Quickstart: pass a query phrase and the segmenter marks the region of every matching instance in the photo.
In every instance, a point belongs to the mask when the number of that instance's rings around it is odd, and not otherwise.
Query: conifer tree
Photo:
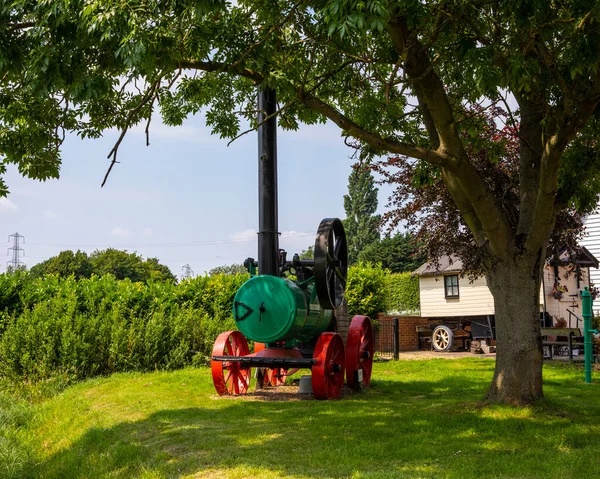
[[[380,215],[374,215],[378,205],[377,194],[379,189],[374,187],[374,178],[369,168],[361,167],[353,169],[348,179],[348,194],[344,196],[344,207],[346,214],[344,224],[347,238],[349,263],[353,265],[358,259],[358,254],[368,246],[379,240],[380,236],[378,229],[380,219]]]

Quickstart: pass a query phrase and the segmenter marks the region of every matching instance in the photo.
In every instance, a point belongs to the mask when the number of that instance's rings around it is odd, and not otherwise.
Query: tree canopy
[[[131,125],[148,122],[158,107],[166,124],[179,125],[188,115],[203,111],[208,125],[223,138],[239,136],[243,119],[256,127],[256,88],[274,88],[279,98],[278,122],[282,128],[296,129],[300,123],[334,122],[364,157],[384,153],[414,160],[415,185],[439,178],[460,213],[495,299],[498,354],[489,399],[515,403],[529,403],[543,396],[538,314],[540,276],[551,233],[564,225],[556,219],[569,205],[582,212],[590,208],[599,190],[598,123],[597,105],[600,100],[600,3],[594,0],[522,0],[488,1],[424,0],[370,1],[331,0],[287,2],[272,0],[240,0],[232,4],[217,0],[124,0],[40,2],[13,0],[0,5],[0,10],[0,97],[0,175],[8,163],[15,163],[23,175],[43,179],[59,176],[60,148],[67,132],[94,138],[110,127],[126,132]],[[480,121],[476,108],[488,109],[501,104],[518,141],[517,170],[509,189],[491,187],[476,154],[487,142],[485,121]],[[495,153],[486,157],[486,168],[503,168]],[[514,208],[506,209],[499,194],[514,193]],[[110,170],[115,164],[121,137],[110,153]]]
[[[87,253],[79,251],[75,252],[68,250],[64,251],[53,257],[32,267],[30,271],[33,276],[43,276],[47,274],[55,274],[61,277],[67,277],[73,274],[76,279],[89,278],[94,274],[100,276],[111,274],[120,280],[127,278],[134,282],[163,281],[177,281],[175,277],[167,266],[160,264],[157,258],[149,258],[145,260],[136,253],[130,253],[123,251],[109,248],[105,250],[96,250],[88,257]]]
[[[209,277],[210,276],[221,274],[227,275],[244,274],[248,273],[248,270],[242,264],[238,264],[234,263],[235,264],[219,266],[211,269],[208,273]]]
[[[387,236],[369,245],[358,254],[358,262],[377,264],[381,264],[383,268],[395,273],[410,272],[414,271],[427,260],[427,256],[420,252],[419,247],[410,233],[398,233],[392,236]]]

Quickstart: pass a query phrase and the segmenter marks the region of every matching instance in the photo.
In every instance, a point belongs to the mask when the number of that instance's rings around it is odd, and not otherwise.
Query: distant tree
[[[209,271],[209,276],[213,276],[219,274],[229,275],[242,274],[249,272],[242,264],[232,264],[228,265],[219,266],[214,268]]]
[[[147,258],[144,264],[147,269],[149,275],[149,279],[156,281],[162,282],[169,281],[177,282],[177,278],[166,265],[160,264],[158,258]]]
[[[93,274],[93,267],[86,253],[79,250],[75,252],[68,250],[61,252],[57,255],[32,267],[30,270],[31,275],[35,277],[41,277],[50,274],[55,274],[61,277],[66,277],[72,275],[77,279],[88,278]]]
[[[314,246],[310,245],[306,250],[302,250],[300,254],[299,255],[300,259],[303,260],[314,259]]]
[[[369,245],[358,254],[358,262],[369,262],[375,264],[381,263],[384,269],[387,269],[394,273],[409,272],[416,269],[427,260],[426,256],[418,251],[418,247],[410,233],[398,233],[395,235],[386,237]]]
[[[374,179],[369,168],[365,167],[354,168],[348,178],[348,194],[344,196],[344,208],[347,216],[344,222],[348,245],[348,259],[350,264],[356,263],[360,252],[380,238],[378,227],[381,217],[374,215],[378,205],[377,194],[378,190],[374,185]]]
[[[94,273],[100,276],[107,274],[112,274],[118,279],[123,279],[127,278],[134,282],[147,282],[148,280],[167,281],[176,281],[176,278],[167,267],[158,263],[158,259],[152,258],[144,261],[142,257],[136,253],[129,253],[125,251],[110,248],[101,251],[95,250],[89,257]]]

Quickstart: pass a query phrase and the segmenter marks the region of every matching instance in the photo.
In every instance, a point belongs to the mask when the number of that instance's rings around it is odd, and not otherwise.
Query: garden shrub
[[[386,310],[387,303],[386,292],[386,276],[389,272],[382,268],[381,264],[363,263],[359,263],[349,268],[346,289],[346,299],[348,303],[348,312],[350,317],[357,314],[366,315],[372,318],[378,313]]]

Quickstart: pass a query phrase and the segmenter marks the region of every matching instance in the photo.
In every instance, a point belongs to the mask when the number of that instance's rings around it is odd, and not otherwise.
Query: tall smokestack
[[[277,118],[273,116],[261,125],[264,119],[276,113],[276,94],[274,90],[260,88],[258,94],[258,123],[261,124],[258,128],[259,195],[259,225],[258,248],[258,274],[278,275],[279,270],[278,215],[277,168]]]

